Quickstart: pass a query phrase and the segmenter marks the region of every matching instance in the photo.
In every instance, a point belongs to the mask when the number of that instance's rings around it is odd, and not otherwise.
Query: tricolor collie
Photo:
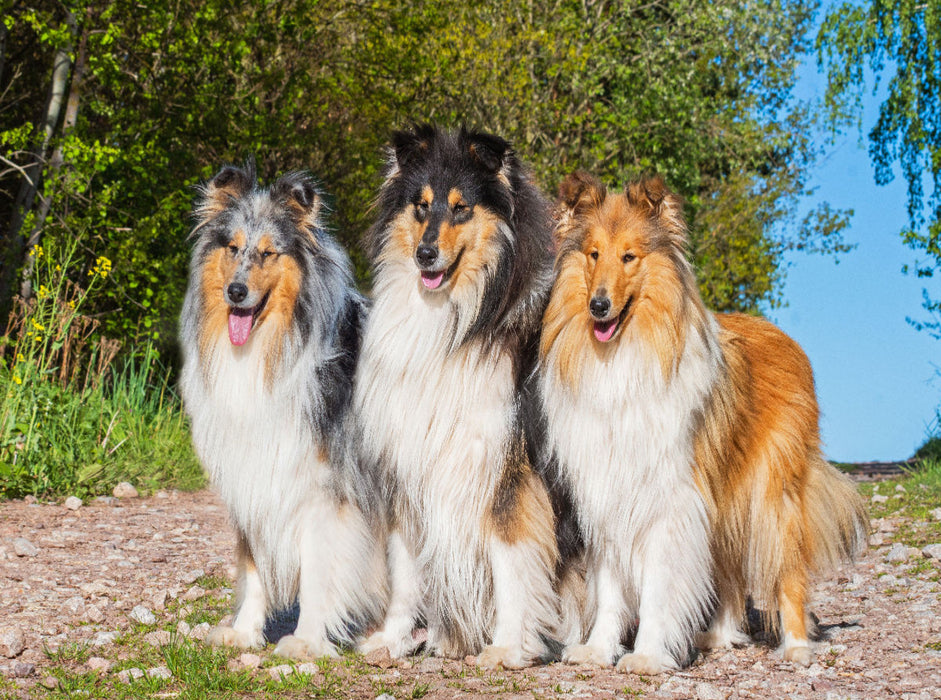
[[[396,528],[389,545],[393,594],[385,625],[364,644],[364,651],[387,645],[395,657],[408,653],[414,645],[411,632],[418,619],[426,620],[430,651],[453,658],[476,653],[482,666],[523,667],[544,653],[544,640],[556,616],[553,576],[557,558],[552,509],[545,485],[533,467],[524,438],[518,389],[535,359],[535,340],[551,282],[552,260],[550,211],[503,138],[469,131],[445,132],[427,125],[395,134],[386,180],[380,192],[378,220],[366,240],[374,269],[373,309],[365,330],[355,389],[355,408],[363,430],[363,449],[384,475],[392,498]]]
[[[700,641],[711,647],[741,642],[748,595],[781,634],[785,659],[807,665],[812,657],[808,640],[807,585],[810,572],[854,554],[864,542],[868,521],[854,485],[821,456],[814,385],[810,364],[798,345],[767,321],[738,314],[714,315],[705,309],[685,253],[687,241],[681,203],[659,178],[648,179],[611,194],[593,177],[575,173],[560,187],[557,276],[545,317],[541,346],[541,391],[548,422],[549,443],[572,490],[578,517],[587,541],[590,598],[595,619],[586,643],[566,648],[563,659],[576,664],[608,665],[616,661],[618,670],[652,674],[688,663],[696,636],[712,623]],[[622,655],[625,634],[639,618],[632,652]]]
[[[249,647],[263,646],[265,617],[298,601],[299,617],[295,634],[281,638],[274,653],[293,658],[336,654],[334,641],[353,643],[353,634],[381,617],[385,592],[383,549],[373,533],[383,530],[373,522],[381,516],[376,491],[357,470],[348,442],[349,407],[364,306],[353,287],[348,257],[320,225],[321,195],[305,174],[286,174],[269,189],[258,188],[253,168],[226,167],[201,191],[189,283],[182,314],[181,337],[184,354],[182,391],[196,450],[227,506],[237,534],[238,599],[233,624],[215,628],[208,639],[211,643]]]

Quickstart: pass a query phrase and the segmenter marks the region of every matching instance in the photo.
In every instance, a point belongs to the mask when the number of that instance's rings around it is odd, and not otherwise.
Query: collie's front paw
[[[511,647],[495,646],[491,645],[484,648],[477,657],[477,665],[483,668],[494,669],[501,667],[505,669],[521,669],[532,665],[532,662],[524,658],[522,648],[518,647]]]
[[[289,635],[282,638],[275,647],[273,653],[284,658],[294,660],[306,660],[323,657],[338,657],[339,653],[334,645],[325,639],[305,639],[293,635]]]
[[[725,649],[747,645],[751,639],[742,631],[736,628],[720,628],[716,627],[709,630],[698,635],[696,639],[696,648],[706,651],[713,649]]]
[[[612,665],[612,654],[599,647],[590,645],[573,645],[564,649],[562,656],[562,661],[568,664],[586,667],[606,668]]]
[[[632,673],[639,675],[657,675],[668,670],[674,670],[678,667],[671,657],[666,657],[635,653],[628,653],[621,657],[616,666],[616,669],[621,672]]]
[[[212,646],[228,646],[246,649],[259,649],[265,647],[265,639],[262,630],[252,630],[250,631],[238,630],[230,626],[220,625],[211,629],[206,638],[206,643]]]
[[[391,657],[396,659],[403,658],[411,654],[424,641],[423,637],[416,638],[410,631],[407,635],[395,635],[389,634],[383,630],[379,630],[371,635],[359,644],[358,650],[361,654],[366,655],[384,647],[388,649]]]
[[[813,653],[809,647],[801,645],[788,647],[784,649],[784,660],[798,664],[805,667],[810,666],[814,657]]]

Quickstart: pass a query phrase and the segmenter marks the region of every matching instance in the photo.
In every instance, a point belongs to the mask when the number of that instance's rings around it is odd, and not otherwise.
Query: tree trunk
[[[72,74],[68,100],[58,143],[50,160],[44,179],[51,183],[41,197],[34,224],[26,241],[26,249],[29,250],[39,242],[43,226],[50,209],[60,171],[64,162],[62,139],[69,134],[76,124],[81,92],[87,61],[87,41],[90,23],[86,22],[82,32]],[[20,296],[25,299],[31,298],[32,290],[32,282],[34,258],[28,257],[24,266],[20,289]]]
[[[10,223],[5,236],[6,240],[7,259],[0,276],[0,302],[6,302],[12,289],[15,271],[23,260],[26,242],[20,231],[33,206],[47,155],[48,148],[60,119],[70,73],[72,44],[69,45],[59,48],[54,55],[51,87],[45,115],[43,121],[43,140],[33,151],[30,163],[24,168],[23,179],[13,206]],[[68,12],[66,19],[74,39],[77,30],[74,15]]]

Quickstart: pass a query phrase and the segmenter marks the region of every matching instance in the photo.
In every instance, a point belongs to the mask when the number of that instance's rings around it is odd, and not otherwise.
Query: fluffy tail
[[[810,556],[808,563],[817,571],[829,569],[846,560],[851,560],[863,552],[867,546],[870,527],[868,515],[864,502],[853,481],[827,462],[820,456],[811,462],[805,493],[805,513]]]

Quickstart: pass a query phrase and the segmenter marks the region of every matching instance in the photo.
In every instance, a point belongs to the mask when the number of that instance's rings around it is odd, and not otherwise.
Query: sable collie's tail
[[[851,559],[862,553],[868,542],[869,520],[864,502],[852,480],[819,456],[811,461],[805,493],[806,532],[810,547],[809,563],[813,569],[819,571],[831,568],[843,561]]]

